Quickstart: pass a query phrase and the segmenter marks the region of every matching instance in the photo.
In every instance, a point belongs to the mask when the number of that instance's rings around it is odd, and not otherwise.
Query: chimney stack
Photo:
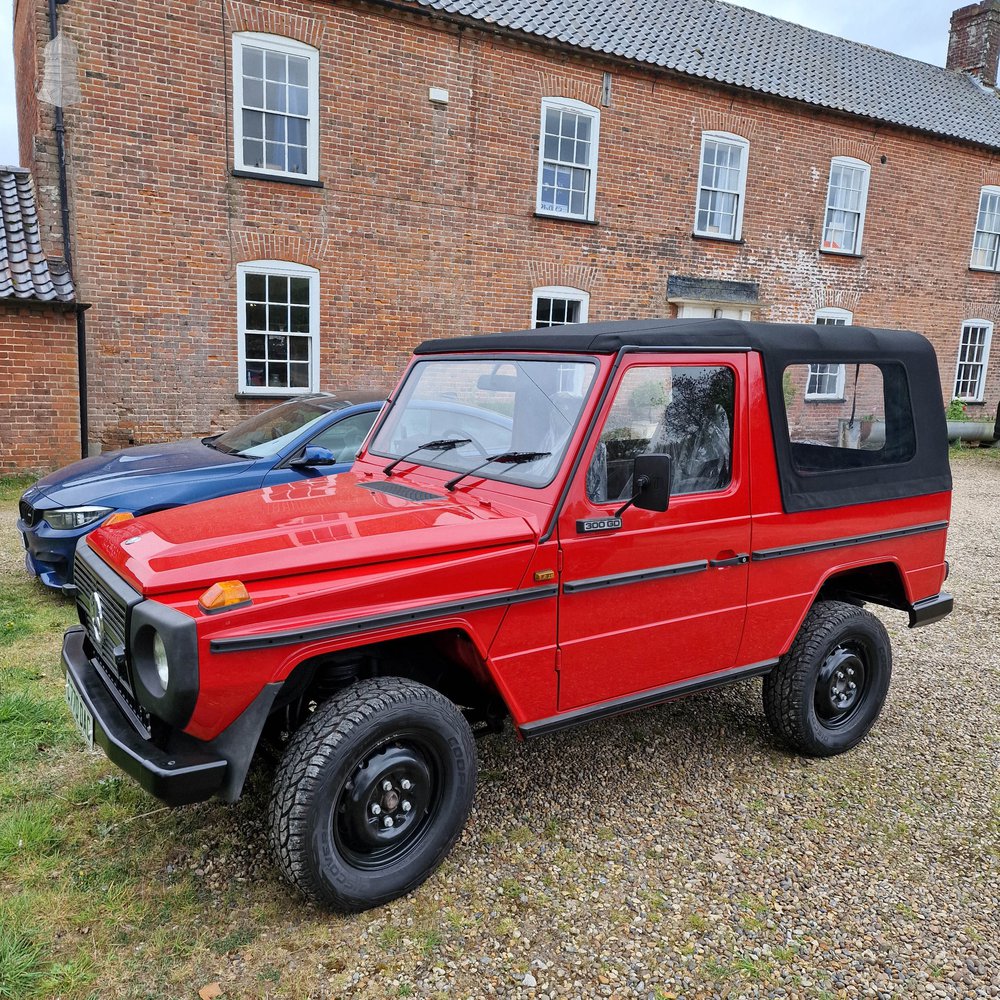
[[[956,10],[952,13],[946,68],[963,71],[975,76],[984,84],[996,88],[1000,61],[1000,0],[982,0]]]

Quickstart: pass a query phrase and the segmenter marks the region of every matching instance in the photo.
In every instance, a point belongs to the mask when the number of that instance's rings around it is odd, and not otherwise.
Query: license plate
[[[94,726],[93,717],[69,676],[67,674],[66,681],[65,697],[71,713],[78,728],[89,748],[93,750],[94,740]]]
[[[28,539],[26,533],[22,531],[20,533],[23,546],[26,552],[29,551],[29,546]]]

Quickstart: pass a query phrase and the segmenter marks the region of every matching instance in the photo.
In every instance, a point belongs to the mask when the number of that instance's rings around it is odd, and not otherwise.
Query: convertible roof
[[[819,326],[757,323],[715,319],[656,319],[576,325],[429,341],[416,348],[417,355],[477,353],[483,355],[522,351],[550,354],[616,354],[621,351],[760,352],[762,361],[784,509],[788,512],[823,509],[950,490],[951,482],[941,386],[935,352],[929,342],[918,333],[831,325]],[[866,362],[882,369],[887,444],[881,453],[857,452],[845,457],[832,454],[843,449],[822,448],[819,453],[832,455],[830,467],[801,471],[796,464],[787,423],[784,378],[787,366],[803,364],[838,364],[857,368]]]
[[[780,356],[785,362],[805,356],[818,361],[825,357],[855,360],[892,357],[902,361],[934,358],[933,348],[925,338],[915,333],[857,327],[759,323],[722,319],[654,319],[584,324],[425,341],[415,349],[418,355],[473,352],[522,351],[561,353],[612,354],[624,349],[757,351],[767,356]]]

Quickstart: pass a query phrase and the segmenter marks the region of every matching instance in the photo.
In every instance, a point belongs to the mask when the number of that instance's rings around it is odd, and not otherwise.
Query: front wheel
[[[867,610],[845,602],[825,601],[817,603],[810,611],[792,645],[777,667],[764,678],[763,693],[765,713],[772,730],[792,749],[811,756],[830,756],[853,748],[868,734],[880,713],[888,691],[892,665],[891,643],[882,623]]]
[[[275,777],[270,810],[270,839],[281,873],[309,899],[344,912],[356,912],[383,904],[416,888],[435,870],[460,835],[471,807],[476,781],[476,751],[470,727],[461,712],[438,692],[410,680],[389,677],[361,681],[319,707],[291,739]]]

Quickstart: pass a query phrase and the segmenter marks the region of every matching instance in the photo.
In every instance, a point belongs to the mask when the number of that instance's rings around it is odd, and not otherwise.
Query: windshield
[[[240,454],[246,457],[269,457],[278,453],[310,427],[316,424],[330,413],[330,408],[308,400],[293,400],[268,409],[244,421],[231,430],[208,442],[212,446],[223,452]]]
[[[370,446],[370,453],[395,460],[407,455],[394,474],[405,474],[410,462],[466,474],[480,467],[468,482],[481,478],[508,481],[532,487],[545,486],[554,479],[596,373],[593,361],[519,360],[446,360],[420,361],[412,367],[387,418]],[[517,452],[518,459],[493,462],[487,460]],[[455,442],[452,447],[442,447],[442,442]],[[526,461],[529,452],[539,456]]]

